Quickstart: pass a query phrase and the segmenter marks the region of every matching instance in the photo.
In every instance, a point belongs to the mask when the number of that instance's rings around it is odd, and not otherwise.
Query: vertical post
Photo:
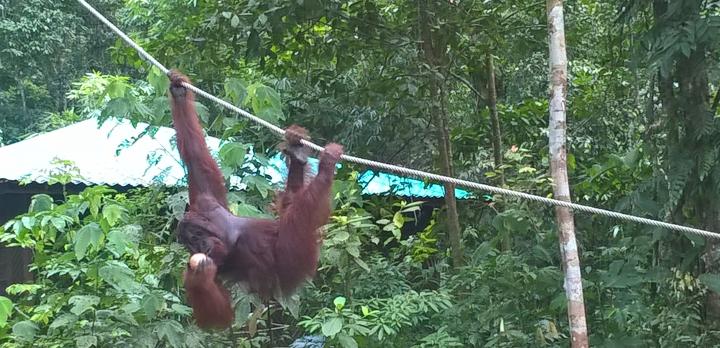
[[[566,138],[566,108],[567,82],[567,60],[564,29],[563,0],[547,0],[547,15],[549,35],[550,85],[549,118],[549,145],[551,174],[553,179],[553,192],[555,199],[571,202],[567,171]],[[564,286],[568,303],[568,312],[571,343],[572,348],[588,347],[587,326],[584,305],[581,270],[576,239],[573,213],[569,208],[561,207],[556,207],[556,223],[558,227],[560,245],[565,276],[564,281]]]

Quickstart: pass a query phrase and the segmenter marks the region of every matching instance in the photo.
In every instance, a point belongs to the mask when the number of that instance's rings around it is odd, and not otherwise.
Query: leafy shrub
[[[0,335],[0,344],[4,347],[36,346],[53,347],[68,346],[89,347],[93,346],[176,347],[222,344],[220,336],[208,334],[198,330],[190,323],[191,309],[185,306],[181,280],[181,274],[187,252],[179,244],[170,242],[168,229],[148,230],[150,226],[158,226],[163,215],[157,211],[163,204],[150,204],[151,193],[134,195],[132,200],[105,186],[89,187],[77,195],[68,196],[66,202],[57,204],[50,196],[42,194],[33,197],[30,211],[6,223],[2,228],[1,241],[9,245],[30,248],[34,253],[34,261],[30,267],[35,279],[33,284],[13,284],[7,290],[14,301],[5,330],[8,335]],[[7,299],[0,299],[5,307]]]

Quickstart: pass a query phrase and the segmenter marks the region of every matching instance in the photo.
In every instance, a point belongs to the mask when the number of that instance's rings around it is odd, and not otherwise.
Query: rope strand
[[[427,179],[495,193],[555,206],[560,206],[583,212],[611,217],[620,220],[624,220],[677,231],[690,233],[709,238],[715,238],[720,239],[720,233],[660,221],[578,204],[525,193],[446,176],[375,161],[348,155],[342,155],[343,160],[396,173],[421,179]],[[137,51],[140,56],[167,74],[169,70],[84,0],[76,0],[91,13],[118,35],[126,43]],[[284,135],[285,131],[281,128],[196,87],[188,83],[182,83],[185,87],[202,96],[271,130],[279,135]],[[303,139],[301,143],[317,151],[322,151],[324,147]]]

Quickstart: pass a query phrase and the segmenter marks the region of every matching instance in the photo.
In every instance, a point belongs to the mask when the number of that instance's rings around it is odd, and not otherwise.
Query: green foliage
[[[0,44],[0,125],[5,143],[12,143],[37,132],[53,130],[77,119],[68,108],[73,108],[66,98],[71,81],[87,71],[89,60],[95,69],[101,69],[111,65],[106,49],[113,40],[97,30],[96,22],[90,17],[82,15],[74,3],[39,0],[0,2],[0,36],[4,37]],[[105,11],[115,8],[118,3],[102,1],[94,4]]]
[[[257,346],[269,343],[266,313],[271,313],[276,346],[307,333],[322,334],[336,347],[566,347],[569,337],[553,209],[503,196],[460,202],[466,265],[455,270],[448,266],[447,230],[442,206],[423,217],[438,201],[408,203],[395,197],[363,197],[356,181],[359,168],[345,163],[333,187],[333,216],[326,229],[318,276],[297,295],[264,312],[236,292],[238,320],[234,333],[202,333],[192,326],[179,281],[187,253],[173,242],[171,227],[187,206],[187,192],[142,191],[123,195],[97,186],[58,201],[47,195],[35,195],[28,212],[4,224],[0,242],[32,249],[34,282],[11,285],[0,299],[0,346]],[[436,106],[447,114],[456,176],[495,183],[502,177],[507,188],[543,195],[551,193],[547,143],[547,73],[545,8],[517,0],[497,2],[288,1],[284,0],[207,2],[157,1],[97,2],[101,9],[163,63],[182,69],[199,86],[277,125],[297,123],[307,127],[318,142],[338,141],[356,155],[438,172]],[[565,1],[569,62],[567,166],[574,202],[718,230],[720,183],[719,122],[712,107],[718,88],[718,7],[714,1],[611,1]],[[166,77],[69,2],[28,1],[0,2],[0,142],[9,143],[89,117],[121,117],[150,124],[141,136],[151,135],[155,126],[170,126]],[[587,316],[592,346],[712,346],[720,343],[720,335],[710,315],[707,294],[719,291],[716,247],[702,239],[579,213],[575,217],[583,273]],[[234,114],[198,99],[198,111],[207,132],[224,140],[217,156],[225,176],[243,178],[228,183],[245,189],[229,193],[231,211],[244,216],[266,217],[273,190],[262,170],[279,139]],[[488,107],[487,68],[483,62],[488,54],[494,56],[504,165],[494,168]],[[67,186],[80,175],[70,162],[57,160],[45,174],[51,184]],[[427,62],[419,34],[425,26],[432,28],[432,47],[440,47],[439,62]],[[434,98],[428,81],[437,82],[443,98]],[[421,17],[420,3],[432,7],[432,18]]]
[[[249,104],[256,115],[274,124],[276,124],[285,119],[283,112],[279,94],[273,89],[261,83],[255,83],[248,86],[246,90],[247,95],[245,99],[245,104]]]
[[[408,339],[402,336],[402,332],[411,328],[417,328],[419,324],[429,320],[436,314],[451,307],[451,301],[448,294],[429,291],[419,293],[412,291],[408,292],[388,298],[366,300],[365,304],[355,304],[351,306],[345,306],[346,302],[345,298],[339,297],[334,300],[334,309],[323,308],[314,317],[306,317],[299,324],[306,328],[310,332],[320,333],[339,345],[343,347],[358,347],[358,341],[362,342],[362,346],[391,346],[396,339],[398,343]],[[459,342],[456,338],[444,337],[443,340],[452,341],[454,345]],[[409,332],[404,335],[415,336],[418,334]]]
[[[2,296],[0,296],[0,329],[4,328],[7,324],[7,320],[10,316],[12,313],[13,308],[13,304],[11,300],[6,297]]]
[[[9,324],[12,329],[0,342],[3,347],[23,346],[28,342],[42,346],[76,345],[80,347],[128,345],[137,346],[154,346],[158,344],[171,347],[195,346],[192,342],[206,341],[210,336],[190,326],[190,310],[185,304],[181,290],[181,273],[186,253],[178,244],[168,242],[169,234],[146,230],[147,220],[139,224],[140,208],[135,203],[143,203],[142,210],[150,208],[142,202],[143,195],[130,199],[106,187],[91,187],[76,195],[69,195],[66,202],[56,203],[51,201],[47,195],[35,195],[29,212],[7,222],[3,227],[0,239],[11,246],[15,245],[33,248],[35,257],[31,268],[37,281],[33,284],[16,284],[7,289],[15,301],[0,296],[0,329]],[[154,209],[155,219],[162,218]]]
[[[76,100],[82,112],[96,118],[101,122],[111,117],[122,118],[130,118],[135,125],[138,121],[153,124],[169,122],[169,107],[167,103],[167,97],[157,95],[152,85],[142,82],[133,85],[127,76],[104,75],[96,72],[85,76],[79,81],[74,84],[74,88],[68,97],[72,100]],[[150,75],[151,83],[158,84],[157,79]],[[197,112],[202,116],[202,108]]]
[[[436,332],[428,335],[420,339],[420,343],[412,346],[414,348],[437,347],[462,347],[463,345],[460,339],[449,335],[445,327],[442,327]]]

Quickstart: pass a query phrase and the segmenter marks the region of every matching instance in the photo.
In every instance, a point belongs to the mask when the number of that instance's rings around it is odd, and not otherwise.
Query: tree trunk
[[[709,238],[702,258],[705,266],[704,269],[705,273],[720,274],[720,243],[717,239]],[[708,290],[705,309],[707,318],[715,322],[720,321],[720,294],[719,294],[711,289]],[[705,211],[702,217],[704,227],[711,231],[720,231],[720,218],[718,218],[717,212]]]
[[[700,136],[706,132],[707,123],[712,122],[713,114],[710,103],[710,96],[705,47],[699,44],[689,57],[683,57],[676,64],[676,73],[679,89],[679,100],[683,102],[683,112],[674,117],[679,120],[683,120],[686,131],[678,145],[680,151],[684,151],[688,158],[695,156],[697,161],[695,175],[691,177],[680,201],[684,205],[679,205],[677,211],[681,211],[685,204],[695,208],[700,219],[703,228],[712,231],[718,231],[720,227],[720,204],[717,200],[717,194],[718,178],[713,178],[712,174],[705,177],[700,177],[703,154],[710,153],[716,149],[712,140],[713,136]],[[705,250],[702,258],[704,262],[704,273],[720,274],[720,242],[716,239],[708,238]],[[707,318],[713,321],[720,321],[720,294],[709,287],[705,307]]]
[[[441,63],[446,61],[444,50],[445,45],[441,35],[433,32],[432,16],[430,5],[431,0],[420,0],[419,5],[419,21],[421,48],[425,62],[435,71],[429,73],[430,79],[429,88],[430,106],[429,111],[437,129],[438,139],[437,138],[440,165],[442,174],[453,177],[452,150],[449,133],[449,121],[444,107],[446,98],[443,92],[443,81],[436,72],[443,68]],[[445,194],[444,198],[447,210],[447,228],[453,266],[457,267],[463,264],[463,256],[461,242],[461,234],[455,194],[455,184],[444,183]]]
[[[550,82],[551,87],[549,109],[550,116],[549,125],[549,144],[551,173],[554,185],[553,189],[554,197],[559,200],[570,202],[570,194],[567,171],[566,154],[566,119],[567,59],[565,47],[563,4],[562,0],[547,0],[547,16],[549,32]],[[587,329],[580,263],[575,235],[575,230],[573,214],[569,208],[561,207],[556,207],[556,222],[558,227],[563,266],[565,274],[564,284],[568,305],[568,313],[572,347],[588,347]]]
[[[493,137],[492,141],[493,149],[495,170],[500,170],[500,175],[499,182],[501,186],[505,185],[504,175],[501,169],[503,157],[502,142],[500,124],[497,109],[497,93],[496,89],[494,59],[491,51],[486,52],[486,61],[488,80],[488,106],[490,114],[490,118]]]
[[[682,190],[678,199],[669,208],[669,218],[677,222],[684,221],[684,211],[692,210],[699,219],[702,228],[712,231],[720,230],[720,204],[717,199],[717,188],[720,184],[719,179],[711,174],[701,177],[702,167],[706,155],[716,151],[714,141],[718,135],[718,131],[708,131],[708,125],[712,122],[714,110],[710,102],[710,95],[707,58],[708,48],[705,43],[698,43],[688,56],[680,56],[675,59],[673,71],[668,71],[659,75],[659,89],[663,110],[667,118],[665,126],[667,134],[664,150],[665,170],[669,173],[677,169],[677,159],[692,159],[695,167],[682,188],[671,188],[675,190]],[[663,0],[653,0],[654,28],[661,28],[674,25],[679,22],[693,22],[701,20],[704,9],[701,2],[686,2],[682,11],[668,11],[669,1]],[[720,274],[720,241],[708,238],[702,258],[704,273]],[[709,288],[704,309],[707,319],[720,322],[720,294]],[[718,169],[709,169],[707,173],[713,173]],[[717,162],[713,166],[720,166]]]
[[[445,193],[444,197],[447,209],[447,217],[448,235],[451,248],[451,255],[454,267],[460,267],[463,263],[463,255],[461,241],[461,233],[455,193],[455,185],[448,183],[443,183]],[[449,124],[447,114],[444,107],[441,107],[436,114],[436,125],[438,129],[439,143],[439,157],[441,165],[441,169],[445,176],[454,177],[454,169],[452,163],[452,148],[449,135]],[[445,94],[441,92],[440,102],[444,105],[446,100]]]
[[[18,89],[20,93],[21,99],[21,103],[24,117],[29,117],[27,108],[27,104],[24,85],[22,81],[18,79],[17,82]]]

